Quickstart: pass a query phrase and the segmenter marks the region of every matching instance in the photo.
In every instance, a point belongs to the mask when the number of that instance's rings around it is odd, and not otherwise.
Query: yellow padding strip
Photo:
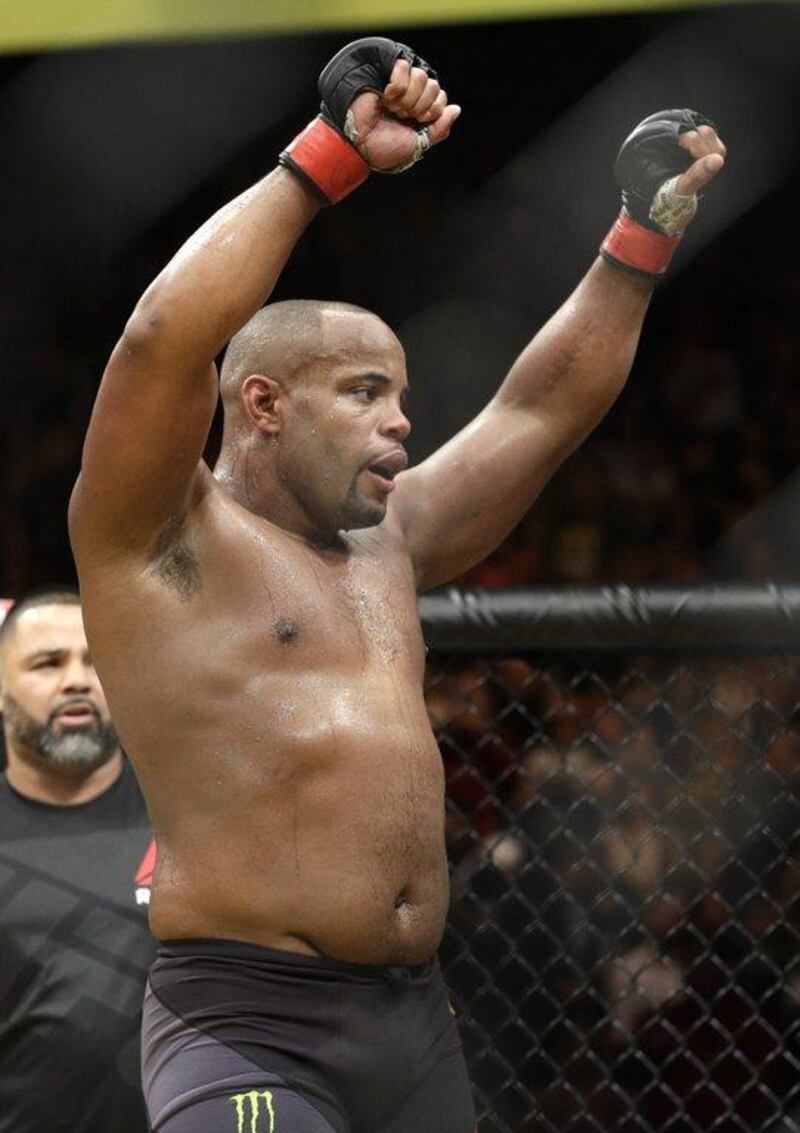
[[[685,8],[696,6],[701,0],[0,0],[0,50],[8,52],[142,40],[207,37],[330,29],[376,29],[403,25],[529,18],[560,15]],[[729,0],[716,0],[719,7]]]

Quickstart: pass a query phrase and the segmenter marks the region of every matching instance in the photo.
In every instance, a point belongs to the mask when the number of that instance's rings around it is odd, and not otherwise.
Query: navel
[[[397,913],[402,914],[410,912],[411,907],[405,887],[395,898],[394,906]]]

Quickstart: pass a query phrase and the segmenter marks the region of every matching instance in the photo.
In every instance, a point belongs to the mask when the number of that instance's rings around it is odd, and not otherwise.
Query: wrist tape
[[[640,224],[623,208],[600,248],[600,252],[605,260],[615,266],[639,275],[657,277],[664,274],[681,239],[680,235],[666,235]]]
[[[339,202],[368,178],[370,168],[354,147],[337,129],[326,122],[322,116],[318,116],[293,140],[279,156],[279,163],[290,170],[308,184],[323,204],[334,204]]]

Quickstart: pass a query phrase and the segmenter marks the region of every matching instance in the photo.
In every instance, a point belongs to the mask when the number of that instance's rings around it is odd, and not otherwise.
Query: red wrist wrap
[[[346,138],[319,115],[300,133],[280,155],[280,163],[311,182],[326,203],[334,204],[339,202],[368,178],[370,167]]]
[[[613,263],[632,271],[653,276],[658,276],[664,274],[680,241],[681,236],[670,236],[657,232],[638,223],[623,209],[607,235],[600,249],[602,255]]]

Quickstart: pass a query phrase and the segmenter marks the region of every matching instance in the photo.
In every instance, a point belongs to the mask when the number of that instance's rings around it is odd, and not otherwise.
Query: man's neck
[[[221,458],[213,470],[214,478],[221,488],[246,510],[310,546],[330,550],[342,550],[345,546],[341,533],[336,527],[327,528],[315,522],[311,517],[277,479],[266,474],[254,482],[244,481],[232,472],[229,464]]]
[[[34,800],[60,806],[74,806],[90,801],[104,793],[116,780],[121,773],[123,765],[122,755],[119,751],[101,766],[82,776],[68,774],[48,766],[28,761],[13,750],[8,749],[7,782],[20,794]]]

